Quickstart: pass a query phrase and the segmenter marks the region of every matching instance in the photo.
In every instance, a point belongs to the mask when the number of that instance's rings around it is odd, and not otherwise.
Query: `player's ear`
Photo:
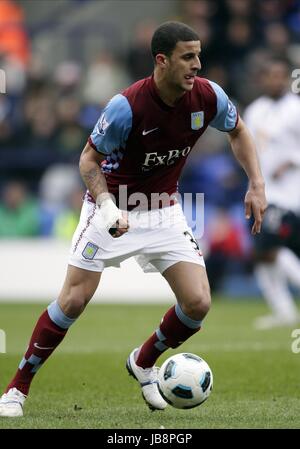
[[[155,58],[156,64],[162,67],[165,67],[167,62],[167,58],[166,55],[165,55],[161,53],[158,54],[157,54]]]

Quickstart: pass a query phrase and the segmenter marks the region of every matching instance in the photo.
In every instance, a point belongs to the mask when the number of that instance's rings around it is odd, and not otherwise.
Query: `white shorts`
[[[73,237],[70,253],[69,264],[87,270],[101,272],[107,267],[120,267],[120,263],[130,257],[134,256],[144,272],[158,271],[162,273],[168,268],[178,262],[182,261],[194,263],[205,267],[204,259],[191,230],[188,226],[180,205],[176,204],[172,206],[148,211],[136,211],[128,212],[129,224],[129,231],[120,237],[114,238],[104,229],[98,229],[97,222],[99,210],[94,203],[84,200],[79,223]]]

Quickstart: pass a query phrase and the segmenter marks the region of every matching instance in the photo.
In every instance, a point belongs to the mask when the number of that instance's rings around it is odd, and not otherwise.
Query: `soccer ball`
[[[160,368],[158,375],[158,388],[163,398],[171,405],[176,408],[183,409],[189,409],[200,405],[208,398],[212,390],[213,384],[213,374],[208,364],[201,358],[195,354],[187,353],[179,353],[167,359]]]

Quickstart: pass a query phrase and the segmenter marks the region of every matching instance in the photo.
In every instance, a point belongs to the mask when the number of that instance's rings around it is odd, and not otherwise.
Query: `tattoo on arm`
[[[82,168],[81,173],[82,178],[86,186],[91,194],[95,200],[100,193],[107,192],[107,186],[104,174],[101,171],[100,167],[96,166],[92,166],[94,167],[88,167]]]
[[[97,183],[97,178],[99,178],[99,169],[97,168],[93,168],[87,171],[83,171],[81,174],[84,181],[87,187],[93,186],[95,184],[95,180]]]

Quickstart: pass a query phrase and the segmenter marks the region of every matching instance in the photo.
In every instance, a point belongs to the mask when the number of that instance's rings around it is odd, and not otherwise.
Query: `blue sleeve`
[[[132,127],[132,110],[126,97],[120,94],[118,94],[109,101],[94,128],[90,138],[97,151],[108,156],[114,149],[124,148],[129,134]]]
[[[209,125],[221,131],[225,131],[227,132],[232,130],[236,127],[238,118],[238,114],[237,110],[235,106],[228,97],[222,88],[217,84],[211,81],[209,82],[213,89],[216,95],[217,99],[217,111],[216,115],[213,120],[209,124]]]

